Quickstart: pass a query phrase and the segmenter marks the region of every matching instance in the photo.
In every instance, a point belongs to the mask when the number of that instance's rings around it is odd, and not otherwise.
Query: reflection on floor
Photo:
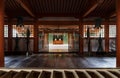
[[[68,44],[63,44],[59,45],[49,44],[49,52],[68,52]]]
[[[49,49],[49,52],[68,52],[68,49]]]
[[[78,56],[75,54],[34,54],[28,57],[24,56],[6,56],[5,59],[5,67],[8,68],[37,68],[35,67],[40,68],[115,68],[116,66],[116,57],[82,57]]]

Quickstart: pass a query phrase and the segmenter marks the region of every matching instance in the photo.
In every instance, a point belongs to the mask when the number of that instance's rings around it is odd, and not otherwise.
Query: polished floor
[[[61,68],[59,69],[64,68],[115,68],[116,66],[116,57],[81,57],[75,54],[34,54],[30,56],[6,56],[5,59],[5,67],[8,68],[53,68],[51,69],[56,68]]]

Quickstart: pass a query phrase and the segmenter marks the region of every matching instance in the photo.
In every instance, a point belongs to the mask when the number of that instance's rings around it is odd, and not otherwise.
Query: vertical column
[[[38,20],[35,20],[34,25],[34,53],[37,53],[38,51]]]
[[[9,32],[8,37],[8,52],[12,52],[12,22],[11,24],[12,20],[13,19],[8,19],[8,34]]]
[[[72,45],[72,49],[75,49],[75,35],[74,37],[75,33],[73,32],[71,33]]]
[[[117,29],[116,35],[116,39],[117,37],[116,42],[116,51],[117,55],[116,60],[117,65],[116,63],[117,67],[120,67],[120,0],[116,0],[116,5],[117,19],[117,24],[116,28],[117,26],[116,31]]]
[[[105,52],[109,52],[109,20],[107,18],[105,21]]]
[[[68,32],[68,43],[70,46],[69,45],[69,50],[73,50],[74,48],[74,44],[73,33],[72,32]]]
[[[41,45],[42,45],[42,49],[45,49],[44,45],[45,41],[44,43],[45,39],[45,31],[43,29],[42,33],[42,37],[41,35],[42,40]]]
[[[83,32],[84,34],[83,27],[83,22],[81,18],[79,21],[80,22],[79,29],[79,34],[80,32],[79,41],[80,39],[79,43],[80,41],[79,46],[80,48],[79,49],[80,53],[83,53]]]
[[[1,0],[0,3],[0,67],[3,67],[4,65],[4,0]]]
[[[70,33],[68,31],[68,43],[69,47],[68,45],[68,52],[72,47],[70,43]]]
[[[42,45],[44,49],[48,49],[47,44],[48,46],[48,34],[45,32],[44,33],[44,34],[43,38],[44,36]]]

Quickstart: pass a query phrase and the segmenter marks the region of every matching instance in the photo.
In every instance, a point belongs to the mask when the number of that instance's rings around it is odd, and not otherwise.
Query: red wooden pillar
[[[34,25],[34,53],[37,53],[38,51],[38,24],[37,20],[35,20]]]
[[[117,29],[116,35],[116,39],[117,37],[116,42],[116,51],[117,55],[116,60],[117,65],[116,63],[117,67],[120,67],[120,0],[116,0],[116,5],[117,19],[117,24],[116,28],[117,26],[116,31]]]
[[[79,45],[80,49],[79,47],[80,53],[83,53],[83,35],[84,31],[83,26],[83,22],[81,18],[79,21],[80,22],[79,29],[80,37],[79,35],[80,42],[79,40]]]
[[[8,37],[8,52],[12,52],[12,23],[10,22],[12,22],[10,18],[8,21],[8,34],[9,32]]]
[[[109,52],[109,20],[107,18],[105,21],[105,52]]]
[[[0,67],[3,67],[4,65],[4,0],[1,0],[0,3]]]

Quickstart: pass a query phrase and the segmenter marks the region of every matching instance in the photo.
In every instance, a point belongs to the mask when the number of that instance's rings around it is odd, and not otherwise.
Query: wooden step
[[[88,78],[88,76],[84,73],[86,72],[80,71],[75,71],[77,74],[79,78]]]
[[[0,77],[1,78],[12,78],[19,72],[14,71],[10,71],[5,73],[3,73],[5,74]]]
[[[0,77],[4,75],[6,72],[7,71],[2,71],[1,69],[0,73]]]
[[[35,71],[31,71],[27,76],[26,78],[38,78],[38,76],[39,76],[41,72]]]
[[[42,71],[40,77],[38,78],[51,78],[51,72],[47,71]]]
[[[120,78],[120,72],[111,70],[108,71],[113,74],[119,78]]]
[[[25,71],[20,71],[20,72],[16,74],[13,78],[26,78],[26,76],[27,76],[29,72]]]
[[[65,69],[47,69],[49,70],[45,69],[46,70],[38,69],[30,70],[32,69],[27,70],[29,69],[24,69],[20,70],[20,69],[18,70],[14,69],[10,70],[12,69],[8,70],[0,70],[0,78],[120,78],[120,71],[117,69],[108,69],[110,70],[106,69],[69,69],[71,70],[67,69],[63,70]]]
[[[62,72],[58,71],[53,71],[53,78],[63,78],[63,76]]]
[[[64,71],[66,78],[75,78],[75,77],[73,73],[74,72],[68,71]]]
[[[106,78],[118,78],[116,77],[112,74],[111,74],[107,71],[97,71]]]
[[[85,71],[93,78],[102,78],[96,73],[94,72],[96,71]]]

